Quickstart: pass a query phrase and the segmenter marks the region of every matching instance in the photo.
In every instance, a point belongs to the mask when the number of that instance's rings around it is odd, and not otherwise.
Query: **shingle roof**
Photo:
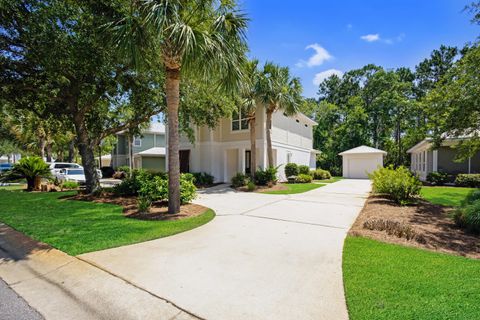
[[[382,154],[386,155],[388,153],[384,151],[379,149],[374,148],[367,146],[363,145],[349,150],[347,150],[341,153],[339,153],[339,155],[354,154]]]

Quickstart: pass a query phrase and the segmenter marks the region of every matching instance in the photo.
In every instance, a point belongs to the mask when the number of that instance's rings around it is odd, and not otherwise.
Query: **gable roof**
[[[379,149],[374,148],[367,146],[363,145],[340,153],[338,154],[341,155],[341,156],[351,154],[381,154],[385,155],[388,153],[384,151]]]
[[[134,155],[147,156],[165,156],[166,154],[166,148],[162,147],[155,147],[137,153]]]

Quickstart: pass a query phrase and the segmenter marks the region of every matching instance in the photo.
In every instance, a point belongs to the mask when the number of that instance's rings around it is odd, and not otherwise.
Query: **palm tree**
[[[258,94],[260,74],[258,68],[258,60],[255,59],[250,61],[246,62],[244,69],[244,81],[241,92],[242,102],[241,106],[246,112],[248,117],[250,134],[250,154],[251,170],[250,174],[253,181],[255,177],[256,163],[256,113],[258,104],[259,96]]]
[[[261,74],[259,85],[259,96],[266,109],[266,130],[268,166],[273,168],[273,153],[271,137],[272,123],[272,116],[275,111],[281,110],[288,116],[293,115],[297,113],[302,102],[302,87],[299,78],[291,77],[288,67],[282,67],[267,61]]]
[[[247,17],[238,11],[236,1],[205,0],[139,0],[131,2],[130,10],[123,19],[110,25],[116,46],[138,66],[147,64],[149,68],[162,67],[165,72],[165,87],[167,110],[168,132],[169,213],[178,213],[180,209],[179,121],[178,117],[180,104],[180,86],[182,77],[195,77],[203,81],[209,81],[214,87],[218,79],[219,87],[231,92],[238,88],[241,78],[241,67],[245,58]]]
[[[14,164],[11,170],[7,171],[0,176],[0,181],[14,181],[22,179],[26,179],[27,183],[27,191],[32,191],[36,188],[36,183],[42,178],[50,177],[51,173],[48,164],[46,164],[42,158],[34,156],[20,159],[18,163]]]

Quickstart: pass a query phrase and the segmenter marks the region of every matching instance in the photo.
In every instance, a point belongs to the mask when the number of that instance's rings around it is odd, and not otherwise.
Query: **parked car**
[[[83,169],[83,166],[80,165],[75,163],[58,162],[54,162],[52,163],[48,163],[53,176],[57,177],[61,169]],[[103,177],[102,172],[101,170],[97,169],[96,168],[97,174],[101,179]]]
[[[86,179],[85,180],[84,169],[82,168],[66,168],[64,169],[59,169],[59,170],[55,177],[57,178],[59,182],[63,182],[70,181],[78,183],[80,185],[85,185]]]
[[[3,163],[1,164],[0,165],[0,174],[11,169],[13,166],[12,164],[8,163]]]

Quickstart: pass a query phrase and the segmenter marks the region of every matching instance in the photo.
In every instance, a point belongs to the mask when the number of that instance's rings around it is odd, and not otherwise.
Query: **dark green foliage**
[[[310,171],[310,167],[306,165],[299,165],[298,168],[298,173],[301,174],[308,175]]]
[[[257,185],[264,186],[276,184],[277,180],[277,177],[278,167],[269,167],[265,169],[258,169],[255,174],[255,184]]]
[[[151,198],[143,196],[139,196],[137,200],[137,203],[138,211],[143,214],[148,213],[149,213],[151,206],[152,202]]]
[[[455,180],[455,184],[458,186],[465,187],[480,188],[480,174],[458,174]]]
[[[321,169],[318,169],[310,171],[310,175],[312,176],[314,180],[324,180],[331,179],[332,177],[329,171]]]
[[[471,192],[466,198],[463,202],[461,207],[455,211],[454,217],[455,221],[458,226],[466,229],[471,232],[476,233],[480,233],[480,190],[478,189]]]
[[[247,190],[250,192],[254,191],[256,188],[256,186],[254,182],[250,181],[249,181],[247,185]]]
[[[433,185],[441,186],[448,182],[449,178],[449,176],[447,173],[441,172],[430,172],[427,176],[427,181]]]
[[[17,163],[13,165],[12,169],[7,171],[0,176],[0,181],[15,181],[23,179],[27,179],[27,191],[33,191],[35,184],[35,179],[39,178],[43,178],[50,177],[51,173],[48,164],[46,164],[42,158],[33,156],[23,158]]]
[[[399,204],[406,204],[411,201],[420,194],[421,188],[421,183],[418,178],[411,173],[408,169],[402,166],[395,169],[391,165],[390,167],[380,168],[369,175],[372,180],[373,192],[377,194],[381,194],[387,196]]]
[[[247,185],[250,180],[249,176],[239,172],[234,176],[232,177],[231,182],[233,187],[236,188],[242,187]]]
[[[77,189],[79,186],[80,185],[76,182],[72,181],[66,181],[62,183],[61,186],[64,189]]]
[[[313,179],[311,175],[310,174],[306,174],[300,173],[296,178],[295,182],[298,183],[311,183]]]
[[[125,173],[129,174],[130,172],[131,171],[129,166],[120,166],[118,167],[117,167],[116,171],[124,172]]]
[[[212,185],[214,181],[214,177],[211,175],[205,172],[195,172],[197,173],[192,173],[192,174],[194,178],[194,182],[197,187],[207,187]]]
[[[297,164],[293,163],[289,163],[285,165],[284,171],[287,178],[293,176],[297,176],[299,172]]]

